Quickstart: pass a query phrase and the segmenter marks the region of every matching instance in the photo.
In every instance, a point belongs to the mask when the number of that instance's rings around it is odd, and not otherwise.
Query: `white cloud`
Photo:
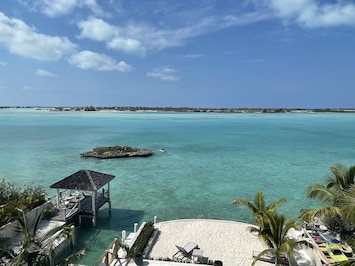
[[[181,78],[175,75],[177,71],[174,68],[170,67],[161,67],[153,69],[151,72],[147,72],[147,77],[157,78],[164,81],[177,81]]]
[[[53,17],[61,15],[70,13],[78,4],[78,0],[54,0],[56,1],[50,0],[42,0],[41,3],[41,11],[48,16]]]
[[[41,76],[52,77],[56,77],[57,75],[48,71],[41,69],[37,69],[36,71],[36,75]]]
[[[42,90],[42,88],[35,88],[31,86],[26,85],[22,87],[22,90],[29,91],[35,91]]]
[[[72,53],[75,49],[75,45],[65,37],[55,37],[37,33],[35,29],[28,26],[21,20],[8,17],[0,11],[0,44],[6,47],[11,53],[34,59],[42,61],[56,61],[62,58],[64,55]]]
[[[37,1],[29,0],[19,0],[20,3],[27,8],[32,11],[34,10],[38,10],[43,13],[49,17],[55,17],[69,14],[76,8],[87,8],[91,10],[96,16],[105,16],[105,14],[96,2],[96,0],[35,0]]]
[[[292,16],[307,8],[313,0],[270,0],[272,1],[267,1],[277,13],[279,16],[283,17],[287,17]]]
[[[6,66],[8,64],[6,62],[2,61],[0,61],[0,66]]]
[[[107,44],[108,48],[114,49],[116,50],[120,50],[128,54],[134,54],[143,56],[145,54],[145,50],[146,50],[139,41],[131,38],[127,38],[115,37],[115,38],[108,42]]]
[[[78,53],[73,55],[68,59],[69,63],[77,67],[85,70],[89,69],[93,69],[103,71],[117,71],[124,72],[132,70],[132,67],[123,61],[117,62],[112,58],[106,55],[102,54],[95,53],[90,51],[82,51]]]
[[[77,25],[81,31],[79,38],[88,38],[93,40],[105,42],[108,48],[117,50],[125,53],[143,56],[148,51],[156,51],[184,45],[187,40],[210,32],[238,25],[248,24],[268,18],[265,14],[248,13],[246,15],[234,16],[229,15],[220,17],[212,16],[204,18],[197,22],[190,22],[187,26],[171,28],[165,27],[155,27],[147,23],[141,24],[131,22],[123,26],[113,26],[101,19],[90,17],[89,19],[80,21]]]
[[[121,51],[128,54],[145,55],[145,49],[142,45],[137,39],[131,38],[126,34],[118,27],[113,26],[105,22],[104,20],[92,17],[87,20],[78,22],[78,26],[81,31],[79,38],[88,38],[97,41],[101,41],[106,42],[107,48]]]
[[[201,54],[187,54],[182,56],[185,58],[192,58],[190,59],[204,57],[207,55]]]
[[[273,0],[266,2],[268,6],[275,11],[278,16],[286,20],[294,21],[308,28],[326,27],[339,26],[355,26],[355,4],[350,2],[340,1],[330,3],[314,0]]]
[[[88,38],[97,41],[108,41],[115,37],[118,33],[118,29],[116,27],[112,26],[104,21],[104,20],[97,18],[91,17],[87,20],[79,21],[77,25],[81,31],[80,35],[77,37],[82,38]]]

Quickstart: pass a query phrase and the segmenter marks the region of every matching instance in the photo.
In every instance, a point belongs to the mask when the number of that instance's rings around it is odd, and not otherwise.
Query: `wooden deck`
[[[66,199],[60,202],[59,208],[56,207],[58,203],[54,202],[53,203],[55,211],[55,215],[50,219],[56,221],[62,221],[67,222],[75,217],[79,215],[86,216],[92,216],[94,215],[92,207],[92,195],[81,195],[74,197],[66,197]],[[95,205],[96,205],[96,213],[103,206],[107,203],[110,203],[110,200],[106,192],[102,193],[97,193]]]

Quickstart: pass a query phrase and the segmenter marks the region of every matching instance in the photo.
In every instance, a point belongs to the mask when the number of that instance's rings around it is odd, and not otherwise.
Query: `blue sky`
[[[83,106],[216,107],[239,108],[248,107],[283,108],[355,108],[355,1],[339,0],[178,0],[2,0],[0,6],[0,106]]]

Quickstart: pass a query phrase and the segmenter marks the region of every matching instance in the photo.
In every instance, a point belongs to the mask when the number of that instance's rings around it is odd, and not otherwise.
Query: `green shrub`
[[[92,150],[97,153],[102,154],[106,152],[113,152],[117,153],[130,152],[135,152],[139,149],[128,146],[110,146],[106,147],[97,147]]]
[[[14,184],[14,183],[7,182],[3,179],[0,183],[0,226],[1,226],[9,222],[13,216],[13,212],[15,208],[20,208],[26,211],[33,209],[39,206],[45,202],[44,191],[41,187],[32,187],[30,186],[23,188]]]
[[[137,254],[143,254],[143,252],[148,243],[148,242],[154,231],[154,227],[153,222],[147,222],[142,229],[141,233],[140,233],[132,247],[128,250],[128,252],[127,256],[129,257],[133,257]]]

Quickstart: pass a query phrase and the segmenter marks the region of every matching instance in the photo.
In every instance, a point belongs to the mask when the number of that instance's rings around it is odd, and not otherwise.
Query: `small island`
[[[81,154],[79,154],[83,157],[92,157],[102,159],[118,158],[131,157],[145,157],[153,155],[152,151],[148,149],[135,148],[127,146],[109,146],[107,147],[97,147],[90,151],[85,152]]]

